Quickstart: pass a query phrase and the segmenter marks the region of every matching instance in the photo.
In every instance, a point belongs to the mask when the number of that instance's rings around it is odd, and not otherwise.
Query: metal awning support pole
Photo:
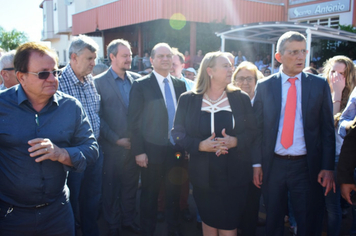
[[[221,52],[225,52],[225,39],[224,35],[219,36],[221,37]]]
[[[273,74],[274,67],[274,63],[275,57],[274,58],[275,50],[275,44],[272,44],[272,50],[271,54],[272,52],[271,59],[271,74]]]
[[[307,40],[306,44],[308,52],[309,52],[306,57],[305,67],[309,67],[310,63],[310,54],[309,54],[311,51],[311,44],[312,34],[310,28],[307,28],[306,30],[307,36]]]

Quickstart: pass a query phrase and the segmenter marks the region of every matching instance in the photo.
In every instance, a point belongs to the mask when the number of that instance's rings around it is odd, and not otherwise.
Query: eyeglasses
[[[250,76],[246,77],[240,76],[242,77],[238,77],[234,80],[239,83],[243,83],[245,80],[249,83],[253,81],[254,79],[254,78]]]
[[[54,70],[52,71],[42,71],[37,73],[33,72],[24,72],[27,73],[32,74],[37,76],[39,79],[43,79],[43,80],[47,79],[50,75],[51,74],[53,74],[54,77],[57,77],[61,75],[62,73],[62,71],[60,70]]]
[[[4,68],[1,70],[10,71],[16,69],[14,68]]]
[[[301,53],[303,54],[301,55],[306,55],[308,51],[305,49],[301,49],[303,50],[284,50],[289,53],[288,54],[292,56],[296,56],[300,54]]]

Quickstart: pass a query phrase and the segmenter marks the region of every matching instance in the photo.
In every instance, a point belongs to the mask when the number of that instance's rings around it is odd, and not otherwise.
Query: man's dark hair
[[[28,72],[28,68],[29,60],[31,53],[36,52],[40,54],[41,56],[45,55],[49,55],[53,57],[56,61],[58,65],[58,57],[56,53],[48,47],[42,43],[33,42],[29,42],[23,44],[18,47],[14,58],[14,65],[15,71],[26,72]]]

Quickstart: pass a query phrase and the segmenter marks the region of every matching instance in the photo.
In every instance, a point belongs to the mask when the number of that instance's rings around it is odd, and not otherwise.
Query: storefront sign
[[[309,2],[318,1],[316,0],[289,0],[289,5],[293,5],[302,3]]]
[[[350,0],[341,0],[337,1],[333,1],[322,3],[292,8],[289,9],[289,17],[290,19],[306,17],[321,15],[328,14],[332,14],[342,12],[350,11]]]

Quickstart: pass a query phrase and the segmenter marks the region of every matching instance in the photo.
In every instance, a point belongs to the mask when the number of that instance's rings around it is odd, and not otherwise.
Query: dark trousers
[[[95,163],[88,165],[84,172],[80,173],[74,172],[69,172],[67,182],[67,184],[70,190],[70,201],[72,206],[76,224],[76,228],[80,228],[83,236],[99,236],[99,230],[97,222],[100,206],[102,180],[101,176],[102,171],[103,155],[101,149],[99,151],[99,157]]]
[[[136,197],[138,188],[139,172],[139,167],[136,163],[135,158],[131,156],[132,157],[128,157],[124,163],[120,178],[121,186],[120,196],[121,198],[120,204],[122,216],[122,223],[125,227],[125,225],[129,225],[133,223],[136,215]]]
[[[187,209],[188,209],[189,205],[188,206],[189,190],[189,184],[188,165],[188,159],[184,159],[183,161],[182,159],[182,181],[180,197],[179,201],[180,209],[181,211]],[[162,183],[160,189],[158,200],[158,211],[159,211],[163,212],[165,208],[165,190],[163,182]]]
[[[290,193],[290,197],[291,203],[295,216],[298,228],[298,236],[309,236],[313,235],[309,224],[313,201],[312,198],[312,193],[309,172],[308,173],[307,159],[305,158],[298,160],[287,160],[274,157],[273,163],[269,175],[269,179],[264,182],[263,192],[266,208],[266,236],[283,236],[284,226],[284,217],[287,211],[288,190]],[[323,214],[322,210],[319,214]]]
[[[71,206],[64,196],[63,197],[47,206],[36,208],[25,208],[13,206],[4,202],[0,201],[0,236],[31,236],[35,235],[48,236],[75,236],[74,218]]]
[[[104,154],[103,172],[102,174],[103,178],[102,207],[102,214],[105,221],[105,228],[101,229],[101,233],[103,236],[105,231],[113,232],[121,230],[121,224],[126,225],[133,223],[136,213],[136,197],[138,186],[139,170],[134,157],[130,156],[130,151],[122,148],[112,148],[111,144],[105,143],[103,141],[102,145]]]
[[[181,182],[182,168],[181,169],[182,157],[177,159],[172,148],[169,150],[163,164],[157,164],[149,163],[147,168],[141,168],[141,188],[140,211],[141,234],[144,236],[153,236],[155,230],[157,219],[156,217],[157,213],[157,201],[161,183],[164,181],[166,193],[165,203],[166,207],[166,216],[168,227],[168,231],[172,232],[177,230],[179,226],[179,202]]]
[[[261,193],[261,189],[257,188],[251,181],[248,185],[248,187],[247,198],[245,206],[241,219],[240,228],[243,236],[254,236],[256,235],[256,231],[258,219],[258,214],[259,210]]]

